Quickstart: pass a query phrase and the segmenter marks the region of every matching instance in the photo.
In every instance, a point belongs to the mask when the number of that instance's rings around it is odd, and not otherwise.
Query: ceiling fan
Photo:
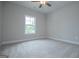
[[[39,8],[40,8],[44,5],[46,5],[50,7],[51,7],[51,4],[47,1],[31,1],[34,2],[39,2],[40,3]]]

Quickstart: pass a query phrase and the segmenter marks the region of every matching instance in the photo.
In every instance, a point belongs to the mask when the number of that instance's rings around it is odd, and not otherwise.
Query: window
[[[35,34],[36,29],[35,28],[36,23],[35,22],[35,18],[34,17],[26,16],[25,19],[25,34]]]

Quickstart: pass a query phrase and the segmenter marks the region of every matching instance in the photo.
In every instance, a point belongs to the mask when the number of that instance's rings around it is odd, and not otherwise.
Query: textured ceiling
[[[71,3],[71,1],[49,1],[49,2],[52,6],[53,7],[44,6],[41,8],[37,7],[39,6],[39,3],[37,2],[25,1],[14,1],[10,2],[13,3],[24,6],[25,7],[29,8],[36,11],[43,13],[45,13],[45,14],[55,10],[62,7]]]

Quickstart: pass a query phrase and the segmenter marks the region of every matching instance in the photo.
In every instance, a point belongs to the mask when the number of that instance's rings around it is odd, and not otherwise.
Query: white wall
[[[30,10],[27,8],[25,8],[21,6],[17,5],[7,2],[6,2],[4,6],[4,13],[3,26],[3,41],[4,43],[9,42],[7,43],[12,42],[13,42],[25,40],[30,40],[34,38],[40,38],[45,36],[44,32],[45,34],[45,18],[43,14]],[[36,17],[36,28],[37,26],[36,31],[37,31],[35,35],[26,35],[24,34],[25,20],[25,15],[33,16]]]
[[[2,2],[0,2],[0,44],[2,40]]]
[[[65,6],[65,7],[61,9],[51,13],[52,14],[48,14],[47,19],[47,25],[48,33],[47,33],[49,38],[56,38],[58,40],[63,40],[64,41],[78,43],[79,41],[79,2],[74,2],[74,3],[68,6]]]
[[[12,42],[14,42],[28,40],[33,40],[31,39],[35,38],[33,39],[38,38],[44,37],[45,39],[46,36],[52,38],[58,38],[56,39],[61,40],[73,42],[79,42],[79,33],[78,29],[79,31],[79,25],[78,27],[79,23],[79,19],[78,21],[79,17],[79,2],[71,4],[72,5],[66,6],[63,8],[59,10],[57,10],[53,12],[48,14],[47,16],[37,12],[31,10],[27,8],[25,8],[21,6],[17,5],[7,2],[8,3],[5,3],[4,7],[4,11],[3,16],[4,14],[3,25],[3,41],[4,43],[9,42],[7,43]],[[25,35],[24,32],[24,28],[25,22],[24,24],[25,19],[25,15],[35,16],[36,18],[36,23],[37,21],[36,25],[37,29],[37,33],[34,35]],[[47,25],[46,23],[47,20]]]

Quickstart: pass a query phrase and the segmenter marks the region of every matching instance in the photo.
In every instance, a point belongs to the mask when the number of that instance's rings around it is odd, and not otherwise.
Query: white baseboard
[[[76,42],[74,42],[69,40],[65,40],[52,37],[47,37],[50,39],[51,39],[63,42],[76,45],[79,45],[79,42],[74,41]]]
[[[23,42],[32,41],[33,40],[44,39],[46,37],[41,37],[37,38],[27,39],[18,40],[10,41],[4,41],[0,44],[2,45],[11,44]]]
[[[44,39],[50,39],[59,41],[71,44],[79,45],[79,42],[74,42],[69,40],[65,40],[52,37],[41,37],[37,38],[27,39],[18,40],[12,41],[4,41],[0,44],[3,45],[10,44],[23,42],[35,40]]]
[[[11,41],[4,41],[3,40],[2,45],[10,44],[17,43],[25,41],[28,41],[25,39],[21,39],[23,40],[19,40]]]

